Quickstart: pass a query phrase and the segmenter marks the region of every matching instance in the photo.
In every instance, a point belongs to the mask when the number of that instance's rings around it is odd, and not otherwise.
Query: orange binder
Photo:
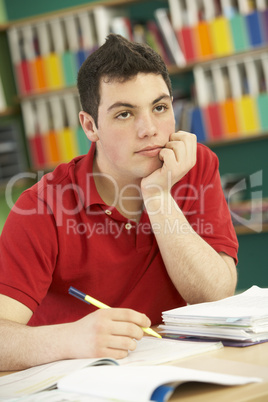
[[[223,117],[223,121],[225,136],[229,138],[234,138],[239,136],[239,129],[237,116],[237,112],[235,102],[232,98],[228,98],[230,99],[227,99],[221,103],[221,112]]]
[[[38,91],[40,91],[45,90],[48,86],[48,84],[46,78],[45,67],[44,60],[39,56],[37,56],[35,60],[35,66],[34,66],[36,73],[36,86]]]
[[[199,21],[197,25],[194,28],[194,40],[196,44],[197,52],[198,56],[200,59],[204,59],[211,58],[213,55],[213,51],[211,33],[210,28],[208,22],[204,21]]]

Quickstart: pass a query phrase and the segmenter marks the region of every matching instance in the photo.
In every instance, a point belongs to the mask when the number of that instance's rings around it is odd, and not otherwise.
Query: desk
[[[191,401],[200,402],[241,402],[243,401],[268,402],[268,342],[265,343],[243,348],[237,348],[225,347],[221,349],[196,356],[172,362],[171,365],[178,365],[181,367],[238,375],[261,377],[265,380],[263,383],[257,383],[241,386],[227,387],[209,384],[197,383],[187,383],[180,385],[170,399],[170,401],[187,402]],[[5,375],[10,373],[2,372],[0,375]]]
[[[234,402],[249,401],[268,402],[268,342],[243,348],[237,348],[225,347],[216,351],[185,359],[172,363],[172,365],[178,365],[182,367],[216,372],[237,375],[252,376],[264,378],[264,382],[260,383],[248,384],[243,386],[227,387],[210,384],[196,383],[186,383],[179,386],[169,401],[190,402],[190,401],[201,402]]]

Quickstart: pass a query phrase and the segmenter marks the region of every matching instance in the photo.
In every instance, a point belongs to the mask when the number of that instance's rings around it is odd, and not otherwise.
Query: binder
[[[260,46],[264,44],[264,39],[263,35],[261,18],[261,14],[257,7],[259,6],[259,3],[251,1],[244,0],[240,0],[241,4],[243,8],[243,12],[245,15],[246,25],[248,33],[250,46],[255,47]]]
[[[213,78],[215,83],[216,97],[219,104],[220,111],[223,127],[223,136],[227,138],[231,138],[238,137],[239,133],[238,121],[236,111],[235,103],[231,96],[230,79],[227,68],[214,63],[212,70]]]
[[[246,51],[249,47],[249,42],[247,29],[245,20],[244,16],[240,13],[239,6],[239,2],[233,2],[230,0],[222,0],[222,4],[223,12],[225,16],[229,21],[232,39],[235,52]]]
[[[203,59],[207,59],[212,57],[213,55],[212,37],[211,36],[210,21],[213,17],[213,13],[211,9],[211,4],[205,0],[201,0],[200,4],[201,10],[200,8],[198,13],[199,17],[197,24],[194,28],[196,44],[198,58]]]
[[[148,39],[149,34],[150,35],[155,45],[155,49],[161,56],[166,64],[170,66],[171,62],[162,37],[158,27],[155,21],[151,20],[149,20],[146,25],[148,33],[145,32],[147,43],[151,44],[150,43]]]
[[[71,152],[71,147],[69,143],[68,137],[65,133],[65,127],[64,114],[61,97],[54,95],[49,98],[52,116],[52,123],[56,134],[56,138],[58,146],[59,152],[59,158],[61,162],[68,162],[72,157]]]
[[[17,27],[13,27],[8,30],[8,38],[10,46],[12,61],[14,69],[17,89],[20,95],[26,95],[31,93],[31,88],[30,73],[26,59],[25,53],[24,42],[24,38],[21,30]]]
[[[238,63],[233,61],[229,61],[228,63],[232,86],[235,96],[239,118],[239,122],[241,129],[242,134],[246,135],[250,135],[254,134],[258,132],[260,127],[259,124],[257,108],[255,100],[251,92],[255,84],[255,80],[250,77],[249,69],[244,62]]]
[[[262,55],[259,60],[254,61],[258,77],[258,88],[259,92],[256,99],[258,109],[260,125],[262,131],[267,132],[268,130],[268,55]]]
[[[9,29],[8,28],[7,34],[9,45],[11,55],[12,65],[14,73],[15,80],[17,91],[19,94],[23,94],[24,90],[24,87],[23,80],[20,68],[21,59],[20,56],[19,41],[19,37],[17,28],[13,27]]]
[[[55,142],[52,138],[52,133],[50,132],[51,122],[48,108],[47,103],[48,102],[43,99],[36,100],[37,122],[38,129],[41,137],[41,141],[43,146],[45,162],[45,167],[53,167],[57,161],[55,157],[55,150],[52,148]]]
[[[210,25],[212,40],[213,51],[214,55],[219,57],[228,55],[233,53],[233,45],[231,32],[229,22],[227,18],[226,18],[224,14],[217,15],[217,10],[215,9],[215,3],[211,0],[205,0],[208,2],[213,2],[213,6],[212,4],[210,8],[214,7],[213,11],[214,13],[214,17],[215,18],[211,19]]]
[[[32,27],[30,25],[26,25],[21,28],[23,38],[25,57],[25,68],[27,68],[29,77],[30,93],[35,93],[39,91],[39,84],[37,67],[35,54],[34,39]]]
[[[59,89],[64,87],[65,85],[64,79],[64,75],[62,63],[62,55],[64,51],[64,47],[63,34],[60,23],[59,19],[51,19],[47,24],[47,31],[49,39],[50,45],[50,51],[48,56],[49,83],[50,89]]]
[[[36,26],[35,25],[32,27],[33,31],[33,39],[35,55],[35,62],[36,82],[36,87],[38,92],[42,92],[48,88],[48,85],[46,77],[45,67],[44,60],[41,56],[41,52],[40,47],[37,30]]]
[[[77,113],[76,104],[74,100],[74,95],[69,93],[66,94],[64,94],[62,98],[63,102],[63,107],[65,115],[66,113],[65,119],[66,117],[66,134],[68,130],[68,135],[71,147],[71,158],[73,158],[79,155],[80,154],[79,149],[78,141],[77,139],[76,130],[78,123],[78,117]]]
[[[73,54],[73,58],[75,65],[75,76],[77,76],[78,71],[80,67],[80,45],[79,41],[80,39],[78,34],[77,25],[77,21],[73,15],[69,15],[63,18],[64,22],[67,39],[68,48],[71,53]]]
[[[217,140],[223,138],[223,124],[220,106],[215,95],[216,95],[216,84],[215,79],[210,68],[204,70],[204,75],[206,90],[208,94],[207,104],[204,108],[204,115],[208,132],[208,138],[211,140]]]
[[[34,104],[34,102],[30,101],[23,101],[21,105],[22,107],[22,112],[24,124],[27,140],[29,154],[31,167],[37,169],[45,167],[45,158],[44,149],[42,141],[42,138],[38,129],[36,110]]]
[[[204,137],[208,140],[211,138],[210,127],[208,123],[207,115],[206,113],[206,109],[209,103],[209,92],[208,92],[204,69],[200,65],[196,65],[193,70],[194,79],[195,85],[195,91],[198,111],[193,114],[193,119],[195,119],[199,120],[202,124],[201,131],[201,138]],[[195,120],[193,120],[192,125],[196,126]]]
[[[85,37],[84,39],[84,34],[82,31],[80,19],[75,14],[74,19],[75,29],[77,30],[78,40],[79,46],[77,54],[77,58],[78,68],[79,70],[83,63],[86,59],[88,55],[85,48],[84,47],[84,42],[86,39]]]
[[[177,37],[178,42],[181,47],[187,63],[192,62],[197,59],[196,42],[194,28],[197,22],[198,18],[197,16],[198,12],[197,7],[197,3],[193,1],[187,3],[181,0],[168,0],[169,6],[172,26]]]
[[[260,17],[261,28],[263,35],[263,39],[264,43],[268,44],[268,4],[267,0],[256,0],[257,6],[258,11],[259,9]]]
[[[59,148],[61,162],[68,162],[74,157],[78,155],[77,147],[74,140],[74,134],[71,128],[69,127],[66,106],[62,96],[52,96],[49,100],[51,105],[52,117],[53,124],[56,134],[57,143]]]
[[[64,51],[62,55],[62,63],[64,78],[64,80],[66,87],[74,86],[76,85],[77,75],[77,68],[76,57],[73,51],[70,49],[69,44],[67,32],[66,22],[63,20],[61,20],[61,24],[62,32],[64,43]]]
[[[207,140],[207,136],[205,124],[203,115],[201,107],[195,106],[192,111],[192,115],[190,132],[191,132],[197,136],[197,141],[199,142],[203,142]]]
[[[36,28],[38,39],[40,51],[40,56],[43,60],[43,62],[45,73],[45,80],[47,84],[47,89],[59,89],[63,87],[63,73],[60,62],[59,56],[55,53],[54,46],[52,40],[52,35],[51,28],[48,22],[42,21],[36,25]]]
[[[63,25],[61,19],[57,18],[52,18],[49,22],[52,38],[55,62],[57,65],[57,72],[55,74],[60,76],[56,79],[58,87],[62,87],[67,85],[68,79],[70,74],[69,70],[69,65],[66,65],[65,60],[66,41],[64,35]]]

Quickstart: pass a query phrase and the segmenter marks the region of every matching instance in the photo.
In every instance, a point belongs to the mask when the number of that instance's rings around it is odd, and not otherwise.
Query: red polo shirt
[[[53,172],[46,175],[35,185],[22,194],[10,213],[3,230],[0,245],[0,292],[17,300],[29,307],[34,313],[30,321],[30,325],[50,324],[74,321],[97,309],[68,295],[68,287],[73,286],[112,307],[128,307],[146,313],[154,324],[161,322],[161,312],[184,305],[185,301],[179,295],[168,276],[154,236],[152,232],[148,216],[144,210],[139,224],[127,220],[114,208],[106,206],[97,192],[92,174],[92,168],[95,147],[93,145],[87,155],[78,157],[66,164],[59,165]],[[221,189],[217,156],[206,147],[199,144],[196,164],[184,178],[173,187],[173,195],[194,229],[218,252],[222,251],[236,259],[238,245],[228,209]],[[173,226],[168,226],[166,230],[177,231],[176,221]]]

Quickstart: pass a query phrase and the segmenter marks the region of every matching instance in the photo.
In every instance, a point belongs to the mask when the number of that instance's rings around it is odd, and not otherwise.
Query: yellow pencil
[[[75,287],[70,287],[69,290],[69,294],[70,294],[75,297],[76,297],[80,300],[84,301],[93,305],[101,309],[106,308],[110,308],[109,306],[80,291],[74,288]],[[143,331],[148,334],[154,336],[158,338],[163,338],[159,334],[150,328],[148,328],[142,327]]]

